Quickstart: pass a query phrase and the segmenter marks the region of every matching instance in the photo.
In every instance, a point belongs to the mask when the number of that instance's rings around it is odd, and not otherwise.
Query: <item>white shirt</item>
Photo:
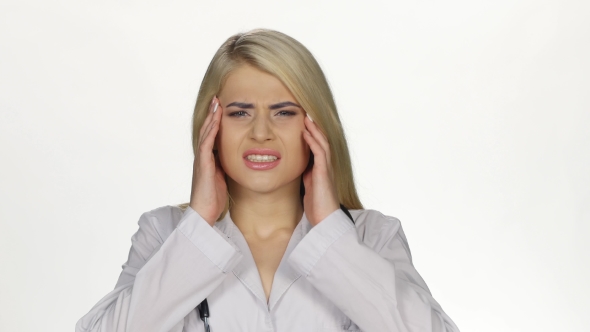
[[[410,250],[399,220],[374,210],[350,210],[355,225],[342,210],[336,210],[313,228],[304,214],[294,231],[274,277],[268,304],[255,262],[244,237],[232,220],[229,213],[212,227],[195,211],[189,207],[183,212],[178,206],[164,206],[142,214],[138,222],[140,228],[132,237],[132,246],[115,288],[98,302],[76,325],[76,332],[123,332],[191,332],[204,331],[204,325],[195,307],[204,299],[208,300],[211,332],[256,331],[354,331],[377,332],[460,331],[433,297],[424,281],[413,266]]]

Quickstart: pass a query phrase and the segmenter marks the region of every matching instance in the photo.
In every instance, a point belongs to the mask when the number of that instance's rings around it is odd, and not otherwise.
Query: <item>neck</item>
[[[277,190],[265,193],[255,192],[241,186],[228,177],[228,190],[232,201],[230,210],[231,218],[234,223],[240,230],[245,237],[255,237],[261,239],[268,239],[275,235],[277,231],[291,234],[301,219],[303,214],[303,208],[300,197],[300,176],[297,179]]]

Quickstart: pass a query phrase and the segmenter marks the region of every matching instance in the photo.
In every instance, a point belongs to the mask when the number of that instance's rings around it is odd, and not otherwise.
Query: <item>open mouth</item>
[[[278,159],[280,159],[279,158],[273,155],[255,155],[254,154],[246,156],[246,159],[253,162],[272,162]]]
[[[258,170],[266,170],[271,169],[275,167],[279,164],[281,159],[275,156],[267,155],[249,155],[244,158],[245,165],[251,169]]]

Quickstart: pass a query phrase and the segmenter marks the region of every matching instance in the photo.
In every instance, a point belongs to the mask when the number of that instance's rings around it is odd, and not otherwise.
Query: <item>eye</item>
[[[246,111],[234,111],[236,112],[232,112],[228,114],[231,117],[242,117],[246,115],[247,114]]]
[[[282,110],[284,111],[280,111],[276,114],[278,115],[283,116],[292,116],[296,115],[296,112],[292,111]]]

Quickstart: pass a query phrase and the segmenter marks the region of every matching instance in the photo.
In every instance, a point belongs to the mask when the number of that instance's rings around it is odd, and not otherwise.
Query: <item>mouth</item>
[[[257,148],[255,149],[250,149],[243,153],[243,158],[244,162],[247,167],[254,170],[267,170],[271,169],[275,167],[280,163],[281,157],[280,153],[277,150]]]
[[[252,161],[247,158],[243,158],[244,162],[247,167],[254,170],[269,170],[274,168],[280,163],[281,159],[276,159],[271,161],[267,160],[257,161],[259,160],[253,161]]]
[[[278,160],[279,158],[273,155],[265,155],[251,154],[246,156],[246,159],[252,162],[260,163],[267,162],[272,162]]]
[[[267,148],[253,148],[246,150],[243,154],[243,158],[246,158],[256,160],[264,160],[263,157],[266,157],[266,161],[269,158],[275,158],[280,159],[281,157],[281,153],[276,150],[271,149]]]

